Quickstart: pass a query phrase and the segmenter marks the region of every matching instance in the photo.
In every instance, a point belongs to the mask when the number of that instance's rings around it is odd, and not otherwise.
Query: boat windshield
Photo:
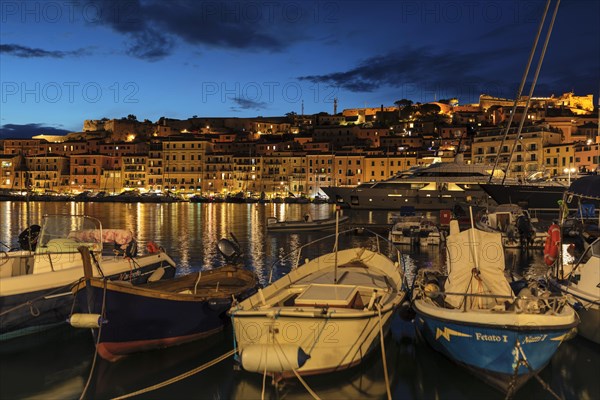
[[[98,233],[89,235],[85,242],[101,245],[101,241],[97,239],[102,237],[101,230],[101,222],[94,218],[86,216],[68,215],[46,215],[44,218],[38,248],[45,248],[49,247],[50,242],[54,240],[56,242],[62,240],[72,240],[75,233],[87,232]]]
[[[582,255],[577,263],[577,265],[584,264],[588,262],[592,257],[600,257],[600,238],[597,238],[585,251]]]

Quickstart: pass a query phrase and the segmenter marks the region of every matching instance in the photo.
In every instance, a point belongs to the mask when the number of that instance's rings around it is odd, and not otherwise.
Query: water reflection
[[[146,242],[154,241],[165,247],[180,267],[180,273],[222,265],[223,261],[217,250],[217,241],[232,232],[240,242],[246,264],[255,268],[263,283],[267,282],[271,266],[293,250],[328,234],[318,232],[288,233],[271,233],[264,230],[267,217],[299,219],[307,212],[317,219],[330,217],[332,210],[331,205],[270,204],[141,204],[97,203],[31,203],[28,209],[23,202],[0,202],[0,240],[15,247],[17,235],[31,223],[39,223],[43,214],[69,213],[86,214],[101,220],[104,227],[132,229],[143,252]],[[0,399],[31,397],[68,399],[78,398],[88,377],[94,352],[92,338],[88,331],[77,331],[67,327],[46,335],[36,336],[32,343],[21,343],[21,348],[0,346]],[[499,399],[503,396],[416,339],[413,324],[396,317],[392,322],[391,334],[384,343],[394,399]],[[135,355],[113,364],[98,360],[88,398],[108,398],[135,391],[190,370],[232,349],[232,333],[229,327],[223,334],[178,347]],[[600,381],[596,375],[600,367],[600,347],[578,338],[562,345],[550,364],[540,375],[564,399],[600,399]],[[194,376],[158,391],[145,394],[142,398],[260,398],[263,383],[259,375],[233,370],[233,360],[229,359]],[[309,379],[310,386],[323,398],[343,399],[386,398],[380,350],[375,348],[374,354],[358,367],[340,374]],[[437,246],[417,249],[403,248],[402,262],[410,282],[416,268],[442,266],[445,255]],[[508,251],[506,267],[516,275],[538,276],[546,271],[539,251]],[[279,391],[267,384],[267,398],[310,398],[304,387],[292,380]],[[351,224],[387,224],[390,212],[345,212],[351,215]],[[523,400],[554,398],[533,378],[514,397]],[[302,257],[313,257],[332,248],[334,240],[310,249]],[[342,239],[364,246],[364,237],[349,234]],[[291,266],[289,262],[276,266],[275,277],[285,274]]]
[[[387,393],[380,348],[376,348],[372,354],[360,365],[347,371],[319,376],[312,376],[304,378],[307,384],[321,399],[387,399]],[[259,399],[263,397],[262,375],[242,371],[236,377],[232,391],[226,398],[243,400],[248,399]],[[311,397],[304,386],[296,379],[286,381],[278,387],[272,385],[271,379],[267,378],[265,388],[265,399],[305,399]],[[388,368],[388,375],[392,388],[397,386],[398,379],[398,373],[402,364],[402,354],[399,345],[389,336],[385,342],[385,351]]]
[[[91,363],[91,359],[94,349],[89,331],[77,331],[66,325],[62,328],[55,329],[40,335],[36,335],[19,341],[8,346],[4,344],[0,348],[0,398],[5,399],[27,398],[34,399],[63,399],[78,398],[83,389]]]

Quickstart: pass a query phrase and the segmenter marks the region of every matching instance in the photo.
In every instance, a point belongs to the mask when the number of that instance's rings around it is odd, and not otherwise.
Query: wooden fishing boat
[[[100,269],[107,279],[126,279],[134,283],[147,281],[158,269],[162,277],[167,278],[175,274],[175,262],[161,249],[155,246],[155,251],[141,256],[137,256],[137,246],[132,233],[128,230],[103,228],[99,220],[85,215],[44,215],[41,230],[30,227],[20,235],[21,250],[2,252],[0,259],[0,342],[49,329],[63,324],[71,309],[73,299],[70,287],[83,276],[82,260],[77,248],[83,245],[90,250],[98,267],[93,270],[93,275],[100,275]]]
[[[469,370],[493,386],[511,395],[531,377],[543,369],[561,344],[577,324],[575,312],[568,304],[565,296],[552,296],[549,291],[531,283],[515,295],[504,274],[504,254],[500,233],[484,232],[473,228],[460,233],[457,221],[452,221],[450,234],[447,238],[448,260],[448,276],[436,271],[420,270],[416,278],[413,296],[413,307],[416,313],[415,324],[418,334],[435,349]]]
[[[111,281],[91,276],[91,264],[85,247],[82,254],[85,261],[85,279],[72,287],[80,313],[75,313],[70,316],[69,322],[76,327],[92,328],[98,353],[101,357],[110,361],[115,361],[124,356],[135,352],[172,346],[196,340],[221,331],[229,319],[226,312],[231,306],[233,302],[246,297],[256,291],[257,279],[253,272],[232,264],[211,270],[206,270],[155,282],[133,285],[126,281]],[[225,248],[230,249],[235,248],[225,239],[220,239],[219,249]]]
[[[297,265],[310,249],[322,248],[326,240],[332,240],[334,234],[302,246],[295,254],[296,265],[288,274],[232,308],[229,312],[232,318],[237,352],[243,369],[262,374],[270,374],[277,378],[325,373],[343,370],[359,364],[379,343],[379,339],[388,331],[390,319],[396,308],[404,299],[403,281],[404,275],[398,262],[393,261],[377,247],[370,249],[350,246],[345,249],[338,249],[338,239],[332,251],[312,259],[305,259],[303,265]],[[371,236],[371,244],[376,246],[387,241],[382,236]],[[361,239],[368,237],[365,232]]]

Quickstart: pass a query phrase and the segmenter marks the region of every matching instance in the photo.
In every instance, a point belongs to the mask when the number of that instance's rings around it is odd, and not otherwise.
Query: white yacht
[[[465,164],[460,154],[453,162],[434,163],[428,166],[403,172],[389,179],[382,181],[364,183],[354,187],[325,187],[321,189],[340,206],[356,209],[399,209],[410,207],[419,210],[431,210],[452,209],[456,203],[466,203],[482,205],[487,205],[489,200],[495,204],[485,192],[481,189],[480,185],[489,181],[492,167],[480,164]],[[496,170],[494,176],[503,175],[502,171]]]

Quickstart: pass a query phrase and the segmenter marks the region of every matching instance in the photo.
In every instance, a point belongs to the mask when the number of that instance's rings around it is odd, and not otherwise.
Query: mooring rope
[[[306,382],[300,375],[295,368],[291,368],[292,371],[300,382],[311,396],[316,400],[321,400],[321,399],[309,386]],[[274,341],[278,346],[281,351],[281,353],[284,357],[288,363],[290,366],[291,364],[285,353],[281,347],[281,345],[278,340],[274,337]]]
[[[561,397],[556,394],[547,383],[543,381],[543,380],[533,369],[529,363],[525,354],[518,340],[517,341],[517,347],[524,360],[527,367],[545,390],[547,390],[552,396],[558,400],[561,400]]]
[[[525,354],[521,346],[518,337],[516,340],[515,347],[518,351],[519,359],[515,366],[514,373],[509,385],[505,400],[511,399],[515,392],[515,387],[518,376],[518,370],[521,365],[523,365],[528,368],[533,375],[538,381],[544,389],[548,391],[554,398],[558,400],[562,400],[562,398],[555,393],[550,387],[533,369],[529,363]]]
[[[102,283],[104,283],[103,292],[102,306],[99,323],[98,334],[96,340],[95,347],[95,351],[90,371],[89,375],[81,395],[80,396],[79,400],[83,399],[88,389],[94,372],[98,354],[98,344],[99,346],[101,336],[103,323],[102,319],[104,315],[105,311],[105,306],[107,287],[107,282],[105,278]],[[90,306],[88,303],[88,310]],[[93,327],[92,332],[93,334]]]
[[[383,325],[381,311],[381,304],[378,303],[377,306],[379,321],[380,341],[384,374],[387,396],[388,400],[391,400],[392,398],[389,379],[387,365],[386,355],[384,341],[383,329]]]
[[[202,371],[214,365],[215,365],[233,355],[236,351],[232,350],[209,362],[202,365],[189,371],[167,380],[159,383],[137,391],[117,397],[116,397],[111,400],[118,400],[125,399],[147,393],[167,386],[174,383],[178,382]]]
[[[68,288],[77,283],[79,281],[75,281],[68,284],[57,288],[49,292],[35,298],[22,303],[8,309],[0,313],[0,317],[17,310],[28,305],[31,309],[33,307],[35,302],[43,299],[48,296],[55,294],[60,291]],[[37,315],[31,314],[35,316],[39,315],[39,309]]]
[[[267,366],[268,365],[267,361],[266,348],[264,352],[265,354],[265,365],[263,375],[262,383],[261,400],[264,400],[265,398],[266,386]]]
[[[299,374],[296,369],[292,368],[293,373],[294,373],[297,378],[309,393],[315,400],[320,400],[320,398],[308,385]]]

